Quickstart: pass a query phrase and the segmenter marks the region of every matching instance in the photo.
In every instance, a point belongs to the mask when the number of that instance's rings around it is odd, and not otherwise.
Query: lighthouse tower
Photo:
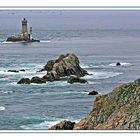
[[[22,32],[23,34],[27,34],[28,33],[27,26],[27,20],[24,18],[22,21]]]

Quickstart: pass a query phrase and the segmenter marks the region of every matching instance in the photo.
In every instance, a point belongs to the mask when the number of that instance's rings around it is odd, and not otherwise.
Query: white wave
[[[84,77],[86,79],[105,79],[117,76],[121,74],[122,74],[124,73],[114,72],[107,72],[103,71],[105,72],[100,72],[90,71],[89,74],[91,74]]]
[[[127,66],[131,65],[131,63],[123,62],[119,64],[121,64],[121,66]],[[111,66],[115,67],[116,65],[116,63],[112,63],[108,65]]]
[[[12,91],[6,91],[2,90],[1,93],[5,94],[9,94],[14,92]]]
[[[5,44],[9,44],[14,42],[10,42],[4,41],[0,43]]]
[[[65,119],[57,119],[55,120],[45,120],[44,122],[37,124],[32,124],[19,126],[23,129],[28,130],[33,130],[38,129],[36,130],[43,129],[47,129],[51,127],[64,120],[70,121],[68,120],[73,121],[77,123],[81,120],[77,120]]]
[[[80,64],[81,67],[84,68],[89,68],[89,65],[84,64]]]
[[[0,106],[0,111],[4,111],[6,108],[4,106]]]
[[[64,119],[57,118],[53,118],[55,117],[51,118],[53,117],[46,117],[46,121],[45,119],[43,122],[36,124],[29,124],[20,126],[21,128],[27,130],[40,129],[47,129],[56,124],[63,120]]]
[[[66,86],[71,84],[67,83],[67,81],[55,81],[53,82],[48,82],[41,84],[32,83],[30,84],[34,86],[35,85],[36,86],[37,85],[49,87],[61,87]]]
[[[49,40],[40,40],[41,43],[50,42],[52,41]]]
[[[76,93],[81,94],[87,94],[89,92],[83,91],[67,91],[62,93],[67,94]]]
[[[22,42],[22,41],[18,42],[6,41],[0,42],[3,44],[13,44]],[[23,42],[24,42],[25,41],[23,41]]]
[[[16,75],[20,73],[17,72],[9,72],[5,70],[0,70],[0,74],[5,75]]]

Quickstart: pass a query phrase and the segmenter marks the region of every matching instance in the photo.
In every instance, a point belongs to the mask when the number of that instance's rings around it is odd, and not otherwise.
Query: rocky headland
[[[77,123],[74,124],[76,125],[71,125],[74,131],[75,130],[140,130],[140,79],[138,79],[133,82],[128,83],[121,85],[117,87],[111,92],[105,95],[98,95],[95,100],[93,104],[93,107],[91,111],[88,116]],[[66,121],[63,121],[53,126],[48,130],[62,130],[66,130],[70,128],[71,127],[64,124],[67,124]],[[69,122],[68,120],[69,124],[72,124]]]

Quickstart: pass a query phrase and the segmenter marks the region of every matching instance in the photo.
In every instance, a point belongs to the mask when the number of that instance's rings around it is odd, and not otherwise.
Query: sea
[[[99,95],[104,95],[109,93],[116,87],[120,85],[134,80],[140,77],[140,11],[136,11],[94,10],[1,10],[0,13],[0,130],[46,130],[53,125],[54,125],[62,120],[68,120],[77,122],[81,119],[87,117],[91,110],[94,100],[96,96],[91,96],[87,94],[94,90],[99,92]],[[30,78],[34,76],[42,77],[47,72],[38,72],[47,62],[49,60],[58,58],[60,54],[74,53],[79,59],[81,67],[87,70],[90,75],[83,77],[85,79],[89,82],[85,84],[70,84],[65,81],[48,82],[44,84],[19,85],[17,83],[21,78],[26,77]],[[33,29],[33,37],[40,40],[40,42],[29,43],[23,42],[18,43],[6,42],[7,37],[17,33],[21,32],[21,20],[25,17],[28,22],[28,30],[31,25]],[[19,70],[24,68],[26,72],[22,71],[18,73],[8,72],[8,70]],[[121,63],[121,66],[116,66],[117,61]]]

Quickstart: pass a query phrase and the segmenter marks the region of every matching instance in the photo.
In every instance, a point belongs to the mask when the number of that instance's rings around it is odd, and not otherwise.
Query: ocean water
[[[140,11],[0,11],[0,130],[23,129],[47,129],[51,126],[64,119],[67,120],[77,121],[87,116],[91,109],[95,97],[87,95],[89,91],[96,90],[102,95],[106,94],[120,84],[134,80],[140,76],[140,22],[138,18],[140,14]],[[83,77],[88,80],[88,84],[69,84],[66,82],[49,82],[45,84],[18,85],[17,82],[20,78],[24,77],[41,76],[45,75],[45,72],[36,72],[39,70],[46,64],[48,60],[57,58],[61,54],[65,54],[68,53],[75,53],[79,58],[81,67],[85,68],[91,75]],[[39,43],[13,43],[5,41],[7,37],[14,33],[20,32],[20,22],[23,17],[26,17],[29,23],[33,28],[33,36],[41,40]],[[11,69],[16,70],[24,69],[27,71],[18,73],[6,72]],[[122,66],[115,66],[116,62],[120,62]]]

